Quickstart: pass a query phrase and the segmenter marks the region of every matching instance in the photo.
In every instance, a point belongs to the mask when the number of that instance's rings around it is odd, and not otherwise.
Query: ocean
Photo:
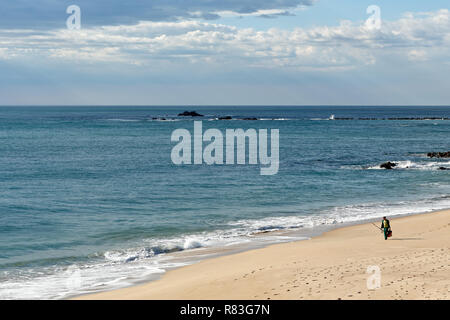
[[[262,106],[140,107],[134,106],[35,107],[0,107],[0,299],[62,299],[82,294],[128,286],[157,278],[169,269],[192,263],[206,257],[270,244],[307,238],[319,230],[364,220],[450,208],[450,170],[438,170],[442,167],[450,169],[450,158],[428,158],[426,152],[450,151],[450,119],[450,107],[336,107],[328,106],[294,107]],[[216,128],[223,132],[228,128],[279,129],[279,172],[274,175],[260,175],[260,165],[174,165],[171,160],[171,133],[180,127],[193,131],[194,120],[202,121],[203,129]],[[179,112],[195,110],[205,117],[178,117]],[[387,161],[397,162],[394,170],[383,170],[378,165]],[[217,120],[230,115],[232,120]]]

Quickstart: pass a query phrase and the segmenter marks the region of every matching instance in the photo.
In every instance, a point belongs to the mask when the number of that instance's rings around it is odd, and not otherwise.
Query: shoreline
[[[391,219],[394,236],[387,241],[374,228],[369,219],[343,226],[332,227],[309,239],[273,244],[259,248],[208,258],[195,263],[170,270],[156,280],[123,288],[73,297],[72,299],[194,299],[202,300],[213,299],[449,299],[450,279],[446,274],[450,274],[450,266],[443,260],[450,255],[450,209],[425,213],[400,215]],[[394,281],[382,282],[381,288],[376,290],[368,290],[366,283],[367,278],[366,267],[372,265],[380,266],[383,280],[388,269],[388,279],[393,277]],[[407,276],[400,270],[393,272],[389,269],[404,268],[405,265],[415,266],[415,276],[413,270]],[[428,278],[431,273],[443,280],[437,282]],[[421,260],[432,257],[433,261],[425,263]],[[367,263],[358,265],[356,258]],[[353,287],[358,287],[356,293],[349,289]],[[401,280],[395,281],[401,275]]]

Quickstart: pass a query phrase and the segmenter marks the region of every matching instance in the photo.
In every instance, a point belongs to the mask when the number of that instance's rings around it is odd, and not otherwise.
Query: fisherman
[[[386,241],[389,235],[390,236],[389,234],[391,231],[390,223],[388,219],[385,217],[384,216],[382,222],[381,227],[381,231],[382,229],[384,233],[384,237]]]

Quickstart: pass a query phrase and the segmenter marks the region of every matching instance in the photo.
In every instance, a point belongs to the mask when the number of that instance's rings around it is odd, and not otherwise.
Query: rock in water
[[[204,116],[200,114],[195,111],[185,111],[182,113],[178,114],[178,116],[185,116],[198,117],[202,117]]]
[[[429,152],[427,155],[428,157],[433,158],[450,158],[450,151],[446,151],[448,152]]]
[[[388,169],[392,169],[397,166],[397,164],[392,162],[387,162],[382,164],[381,163],[380,168]]]
[[[450,170],[448,168],[444,167],[439,167],[439,170]]]

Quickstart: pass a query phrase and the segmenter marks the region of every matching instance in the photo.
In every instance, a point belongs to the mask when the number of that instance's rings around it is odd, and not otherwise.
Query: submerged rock
[[[386,162],[382,164],[381,163],[380,168],[388,169],[392,169],[397,166],[397,164],[392,162]]]
[[[443,167],[439,167],[438,170],[449,170],[449,168]]]

